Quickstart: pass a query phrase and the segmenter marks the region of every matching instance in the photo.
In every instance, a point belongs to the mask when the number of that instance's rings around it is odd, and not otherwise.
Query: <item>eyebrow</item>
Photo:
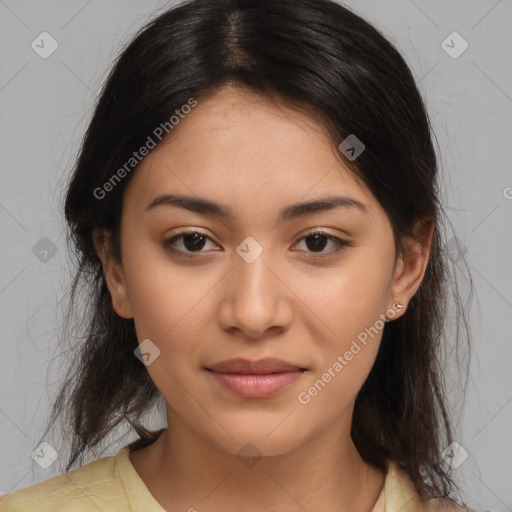
[[[230,221],[236,220],[233,210],[229,207],[201,197],[172,194],[164,194],[157,197],[150,202],[144,211],[150,211],[158,207],[167,207],[172,206],[182,208],[194,212],[207,215],[212,215]],[[364,213],[368,213],[365,205],[361,202],[355,199],[344,196],[331,196],[311,201],[291,204],[280,210],[277,217],[277,223],[293,220],[307,215],[319,212],[342,208],[353,208]]]

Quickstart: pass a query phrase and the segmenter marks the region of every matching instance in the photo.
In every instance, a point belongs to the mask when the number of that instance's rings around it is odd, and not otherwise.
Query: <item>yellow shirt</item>
[[[126,445],[114,456],[104,457],[64,474],[13,492],[0,497],[0,512],[165,512],[164,508],[153,497],[131,463],[128,455],[130,449]],[[464,509],[444,504],[440,501],[431,500],[427,506],[422,507],[413,485],[407,474],[402,471],[391,461],[387,467],[385,483],[372,512],[456,512]]]

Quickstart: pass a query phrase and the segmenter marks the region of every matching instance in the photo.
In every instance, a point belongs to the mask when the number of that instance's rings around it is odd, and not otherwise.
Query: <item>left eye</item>
[[[328,241],[331,241],[334,246],[333,250],[326,252],[325,256],[337,252],[347,245],[347,242],[337,237],[328,234],[322,231],[316,231],[318,232],[313,232],[306,235],[300,240],[310,240],[310,243],[306,242],[306,246],[310,249],[320,249],[321,255],[319,256],[323,256],[322,250],[325,246]]]
[[[164,241],[164,247],[180,257],[190,258],[195,256],[195,253],[206,252],[200,250],[204,248],[207,241],[213,242],[209,237],[201,232],[197,231],[189,231],[180,233]],[[322,231],[317,231],[308,234],[300,239],[300,241],[306,241],[307,252],[317,253],[321,253],[319,257],[326,256],[339,251],[345,246],[348,245],[346,241]],[[333,244],[334,249],[328,252],[323,250],[329,241]]]

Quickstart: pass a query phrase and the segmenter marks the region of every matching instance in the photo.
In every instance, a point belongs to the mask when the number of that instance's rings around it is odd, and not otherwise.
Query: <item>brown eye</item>
[[[349,244],[346,241],[322,231],[317,231],[308,234],[301,239],[305,241],[307,252],[320,253],[320,257],[330,255],[339,251]],[[334,249],[329,251],[322,250],[327,246],[330,241],[333,245]]]
[[[199,233],[188,233],[183,236],[183,244],[187,250],[191,251],[198,250],[202,249],[206,241],[206,237]]]
[[[192,258],[208,251],[202,251],[206,244],[213,241],[205,234],[197,230],[193,230],[176,234],[172,237],[164,241],[163,245],[165,249],[180,257],[187,258]],[[316,231],[306,235],[300,241],[305,241],[306,248],[305,251],[312,254],[313,257],[326,257],[338,252],[348,245],[346,241],[322,231]],[[324,250],[330,243],[332,248],[331,250]]]
[[[208,236],[201,232],[196,230],[188,231],[177,234],[163,242],[164,248],[183,257],[194,257],[196,253],[200,254],[207,243],[207,242],[212,240]]]

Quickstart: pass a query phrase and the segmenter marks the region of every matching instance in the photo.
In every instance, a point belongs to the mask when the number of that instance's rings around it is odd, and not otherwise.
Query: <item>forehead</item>
[[[319,121],[287,104],[231,87],[226,87],[202,100],[188,114],[184,115],[165,139],[145,157],[137,169],[125,192],[128,199],[138,197],[137,203],[150,203],[156,196],[166,193],[177,193],[214,198],[221,204],[235,203],[254,212],[254,208],[265,208],[338,193],[368,204],[370,211],[376,199],[345,164],[323,126]]]

